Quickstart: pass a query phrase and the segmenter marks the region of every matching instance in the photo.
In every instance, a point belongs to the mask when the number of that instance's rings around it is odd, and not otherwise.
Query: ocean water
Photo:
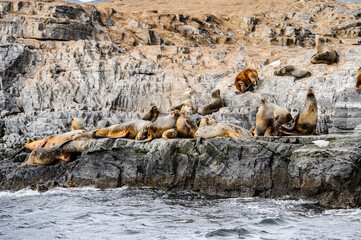
[[[300,239],[361,239],[361,209],[330,210],[319,207],[316,203],[302,200],[278,200],[255,198],[213,198],[186,191],[168,192],[146,188],[144,189],[123,187],[123,188],[102,190],[94,188],[72,188],[68,189],[56,188],[43,193],[27,189],[16,192],[0,191],[0,239],[139,239],[143,240],[150,239]]]

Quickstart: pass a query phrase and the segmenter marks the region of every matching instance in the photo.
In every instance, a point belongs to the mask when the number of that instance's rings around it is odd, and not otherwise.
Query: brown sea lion
[[[236,140],[247,138],[252,136],[252,134],[250,131],[236,125],[227,123],[215,123],[213,124],[204,126],[199,128],[195,134],[195,137],[199,137],[207,139],[207,138],[211,138],[219,136],[222,137],[231,137]]]
[[[153,103],[152,104],[151,102],[150,107],[147,111],[142,118],[142,120],[151,121],[151,122],[155,122],[158,117],[162,114],[158,107]]]
[[[178,135],[179,137],[184,138],[193,138],[195,137],[195,133],[198,129],[197,125],[195,121],[192,116],[192,109],[189,107],[185,105],[184,105],[181,110],[178,118],[176,124]]]
[[[295,77],[295,80],[300,79],[302,78],[311,76],[311,73],[312,72],[297,68],[296,67],[292,65],[289,65],[275,71],[274,74],[274,75],[279,76],[291,76]]]
[[[209,125],[212,125],[218,122],[214,119],[212,118],[204,118],[200,121],[199,128]]]
[[[48,147],[58,145],[63,143],[69,140],[73,140],[77,138],[81,135],[85,133],[87,133],[87,131],[83,130],[75,130],[66,133],[60,134],[55,135],[47,138],[38,140],[36,141],[32,140],[28,140],[27,144],[12,156],[11,158],[15,157],[18,154],[24,151],[30,152],[37,148],[41,146],[45,148]]]
[[[357,70],[356,77],[356,88],[357,90],[361,90],[361,67]]]
[[[71,126],[72,131],[77,130],[83,130],[87,131],[86,130],[81,121],[79,118],[71,118],[72,124],[72,128]]]
[[[274,110],[274,116],[276,121],[281,125],[282,125],[291,121],[292,120],[292,116],[289,111],[283,108],[282,108],[275,104],[271,103],[270,104]]]
[[[291,127],[288,127],[284,125],[281,126],[281,133],[284,134],[316,134],[317,121],[318,117],[318,112],[317,101],[314,92],[310,88],[307,93],[306,98],[304,105],[299,112],[292,123]]]
[[[126,122],[119,124],[113,125],[109,127],[100,129],[97,129],[92,132],[92,134],[104,136],[109,137],[130,138],[131,139],[136,137],[138,133],[144,129],[148,128],[152,123],[151,121],[139,120],[135,120],[127,122]]]
[[[169,129],[163,132],[162,137],[164,139],[168,139],[177,137],[178,133],[176,129],[172,128],[174,129]]]
[[[212,98],[210,103],[206,105],[201,106],[198,110],[198,113],[202,115],[202,116],[206,115],[219,111],[220,108],[224,107],[224,102],[220,95],[220,90],[218,89],[214,91],[213,91],[211,96]]]
[[[63,144],[46,148],[41,147],[34,149],[28,158],[26,162],[22,164],[22,166],[27,165],[32,165],[36,164],[43,165],[48,165],[52,164],[55,160],[60,160],[64,163],[68,163],[74,154],[78,154],[84,151],[89,141],[78,141],[70,140],[63,143]]]
[[[268,103],[268,101],[262,98],[260,100],[260,106],[257,113],[256,117],[256,121],[254,133],[255,136],[277,136],[279,132],[278,126],[276,120],[274,116],[274,109],[272,105]]]
[[[176,125],[177,119],[179,115],[180,114],[178,110],[174,110],[169,113],[169,115],[162,117],[159,118],[153,123],[148,127],[147,136],[147,138],[138,142],[147,142],[152,140],[156,138],[161,138],[164,131],[168,130],[169,129],[173,129]],[[137,138],[142,139],[143,137],[144,136],[138,135]],[[146,131],[142,131],[143,134]]]
[[[331,64],[335,62],[338,62],[339,58],[339,57],[338,53],[334,50],[334,48],[326,43],[326,39],[320,36],[316,36],[315,40],[316,42],[316,46],[317,54],[313,55],[311,59],[311,63],[316,64],[320,63]]]
[[[193,95],[192,91],[187,91],[183,93],[182,98],[182,103],[180,105],[172,106],[169,110],[169,111],[173,111],[176,110],[180,111],[183,105],[186,105],[192,108],[192,113],[195,113],[195,109],[194,104],[192,99],[192,95]]]
[[[247,92],[245,91],[250,91],[254,90],[254,88],[259,82],[258,73],[256,70],[252,69],[247,69],[243,71],[242,71],[236,76],[235,81],[235,85],[238,90],[242,93]]]

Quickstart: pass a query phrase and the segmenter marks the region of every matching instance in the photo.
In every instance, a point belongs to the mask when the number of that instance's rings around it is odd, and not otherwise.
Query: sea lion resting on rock
[[[189,107],[185,105],[184,105],[181,110],[178,118],[176,124],[178,135],[179,137],[184,138],[193,138],[195,137],[195,133],[198,129],[196,122],[193,118],[192,115],[192,109]]]
[[[182,98],[183,101],[182,104],[174,106],[169,109],[170,112],[176,110],[180,111],[184,104],[185,105],[191,107],[192,111],[192,113],[195,113],[195,109],[194,104],[192,100],[192,95],[193,95],[192,91],[187,91],[183,93]]]
[[[291,127],[287,127],[283,125],[281,126],[281,130],[282,134],[316,134],[317,121],[318,117],[318,112],[317,101],[314,93],[310,88],[307,93],[306,99],[304,105],[301,109],[296,117],[295,117]]]
[[[83,125],[80,119],[78,118],[71,118],[72,124],[72,131],[77,130],[83,130],[87,131]]]
[[[68,163],[70,160],[73,154],[78,154],[84,151],[89,141],[78,141],[70,140],[60,145],[55,146],[46,148],[41,147],[34,149],[28,158],[26,162],[22,164],[22,166],[27,165],[32,165],[36,164],[43,165],[48,165],[52,164],[55,160],[60,160],[64,163]]]
[[[219,111],[220,108],[224,107],[224,103],[223,100],[220,95],[220,90],[218,89],[214,91],[213,91],[211,96],[212,98],[210,103],[206,105],[201,106],[198,110],[198,113],[202,115],[202,116],[206,115]]]
[[[278,126],[274,115],[274,107],[270,104],[269,104],[267,100],[261,98],[260,102],[260,106],[257,113],[256,117],[256,121],[254,133],[255,136],[277,136],[279,132]]]
[[[361,67],[357,70],[356,77],[356,88],[357,90],[361,90]]]
[[[155,122],[158,117],[162,114],[161,112],[158,108],[153,102],[152,104],[151,102],[150,107],[147,111],[142,118],[142,120],[151,121],[151,122]]]
[[[90,135],[86,135],[87,131],[83,130],[75,130],[66,133],[60,134],[55,135],[47,138],[34,141],[35,140],[28,140],[27,144],[12,156],[13,157],[14,157],[18,154],[24,151],[30,151],[30,152],[37,148],[41,146],[45,148],[61,144],[65,142],[70,140],[74,140],[81,137],[84,138],[91,138]]]
[[[148,132],[143,129],[136,137],[137,140],[143,140],[138,142],[145,142],[150,141],[156,138],[161,138],[165,130],[172,129],[176,126],[177,119],[179,115],[179,111],[178,110],[174,110],[169,113],[169,115],[162,117],[159,118],[147,128]],[[146,140],[144,138],[147,136]]]
[[[241,140],[239,139],[247,138],[252,136],[252,134],[250,131],[236,125],[227,123],[214,123],[214,124],[203,126],[199,128],[195,134],[197,138],[199,137],[207,139],[219,136],[222,137],[231,137],[236,140]]]
[[[322,63],[331,64],[335,62],[337,63],[339,60],[339,56],[335,50],[331,46],[326,43],[326,39],[320,36],[316,36],[315,41],[316,39],[316,46],[317,54],[313,55],[311,59],[311,63],[315,64]]]
[[[295,80],[300,79],[302,78],[311,76],[311,72],[302,69],[296,68],[296,67],[292,65],[289,65],[275,71],[274,74],[277,76],[291,76],[295,77]]]
[[[139,132],[140,132],[144,129],[148,128],[152,123],[151,121],[139,120],[135,120],[127,122],[126,122],[119,124],[113,125],[109,127],[100,129],[97,129],[92,132],[92,134],[97,135],[108,137],[130,138],[135,138]]]
[[[259,80],[257,71],[253,69],[247,69],[243,71],[242,71],[236,76],[235,81],[235,85],[238,90],[242,93],[246,92],[247,91],[252,91],[256,85],[258,85]]]

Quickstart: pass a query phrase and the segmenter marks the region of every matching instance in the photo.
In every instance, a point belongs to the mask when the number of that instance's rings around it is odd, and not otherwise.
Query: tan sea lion
[[[219,136],[222,137],[231,137],[236,140],[247,138],[252,136],[252,134],[250,131],[236,125],[227,123],[215,123],[211,125],[207,125],[199,128],[195,134],[195,137],[199,137],[207,139]]]
[[[320,63],[331,64],[335,62],[338,62],[339,58],[339,57],[338,53],[334,50],[334,48],[326,43],[326,39],[320,36],[316,36],[315,40],[316,42],[316,46],[317,54],[313,55],[311,59],[311,63],[316,64]]]
[[[81,121],[79,118],[71,118],[72,124],[72,131],[77,130],[83,130],[87,131],[86,130]]]
[[[176,129],[169,129],[165,131],[164,131],[162,135],[163,140],[164,139],[168,139],[177,137],[178,133]]]
[[[262,98],[260,100],[260,106],[257,113],[256,117],[256,121],[254,133],[255,136],[277,136],[279,131],[276,120],[274,116],[274,109],[272,105],[268,103],[268,101]]]
[[[180,114],[178,110],[174,110],[169,113],[169,115],[162,117],[159,118],[153,123],[148,127],[147,136],[147,138],[138,142],[145,142],[150,141],[156,138],[161,138],[164,131],[168,130],[169,129],[173,129],[176,125],[177,119],[179,115]],[[138,134],[137,137],[139,139],[143,139],[144,136]],[[143,134],[146,131],[142,131]]]
[[[195,137],[195,133],[198,129],[197,125],[195,121],[192,116],[192,109],[188,106],[184,105],[181,110],[178,118],[176,124],[178,135],[179,137],[184,138],[193,138]]]
[[[356,88],[357,90],[361,90],[361,67],[357,70],[356,77]]]
[[[150,107],[147,111],[142,118],[142,120],[151,121],[151,122],[155,122],[158,117],[162,114],[158,107],[153,103],[152,104],[151,102]]]
[[[214,91],[213,91],[211,96],[212,98],[210,103],[206,105],[201,106],[198,110],[198,113],[202,115],[202,116],[210,114],[214,112],[217,112],[220,108],[224,107],[224,102],[220,95],[220,90],[218,89]]]
[[[295,77],[295,80],[300,79],[302,78],[311,76],[311,72],[302,69],[296,68],[296,67],[292,65],[289,65],[275,71],[274,74],[274,75],[279,76],[291,76]]]
[[[194,104],[192,99],[192,95],[193,95],[192,91],[187,91],[183,93],[182,98],[182,103],[180,105],[172,106],[169,110],[169,111],[173,111],[176,110],[180,111],[183,105],[186,105],[192,108],[192,113],[195,113],[195,109]]]
[[[258,72],[254,69],[247,69],[243,71],[242,71],[236,76],[235,81],[235,85],[238,90],[242,93],[247,92],[245,91],[250,91],[254,90],[254,87],[259,84]]]
[[[134,120],[132,121],[126,122],[119,124],[113,125],[109,127],[100,129],[97,129],[92,132],[92,134],[97,135],[99,135],[109,137],[129,138],[131,139],[136,137],[138,133],[144,129],[148,128],[152,123],[151,121],[139,120]]]
[[[209,125],[212,125],[218,122],[214,119],[212,118],[204,118],[200,121],[199,128]]]
[[[78,154],[84,151],[89,141],[78,141],[70,140],[63,143],[63,144],[46,148],[41,147],[34,149],[28,158],[26,162],[22,164],[22,166],[27,165],[32,165],[36,164],[43,165],[48,165],[52,164],[55,160],[60,160],[64,163],[68,163],[74,154]]]
[[[317,122],[318,116],[318,112],[317,101],[314,92],[310,88],[307,93],[306,98],[304,105],[301,109],[296,117],[295,117],[291,127],[288,127],[284,125],[281,126],[281,133],[284,134],[316,134]]]
[[[270,104],[274,110],[274,116],[276,121],[281,125],[282,125],[291,121],[292,120],[292,116],[289,111],[283,108],[282,108],[275,104],[271,103]]]

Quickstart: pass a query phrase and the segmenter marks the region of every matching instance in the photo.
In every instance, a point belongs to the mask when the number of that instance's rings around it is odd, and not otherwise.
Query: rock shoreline
[[[3,160],[0,164],[0,189],[15,190],[27,187],[36,188],[41,191],[57,186],[69,187],[76,186],[95,186],[101,188],[112,188],[124,186],[148,186],[163,189],[191,190],[204,194],[231,197],[257,197],[274,198],[285,197],[310,199],[318,201],[321,206],[332,208],[361,207],[361,136],[357,135],[342,136],[328,135],[320,136],[262,137],[256,137],[245,141],[240,144],[231,139],[226,138],[202,139],[156,139],[149,143],[138,143],[132,140],[120,139],[104,139],[90,142],[87,149],[76,159],[68,164],[57,163],[50,166],[32,166],[20,167],[21,162],[25,159],[24,153],[13,160]],[[328,146],[321,148],[311,142],[320,139],[330,142]]]

